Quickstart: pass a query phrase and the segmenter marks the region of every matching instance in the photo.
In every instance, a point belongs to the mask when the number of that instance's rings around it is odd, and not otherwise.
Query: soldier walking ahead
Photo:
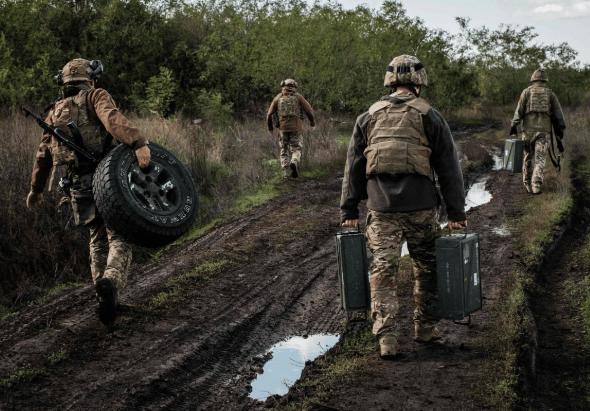
[[[113,230],[106,226],[97,211],[92,192],[92,177],[97,165],[80,156],[46,132],[42,137],[32,174],[31,189],[26,201],[28,208],[32,210],[43,201],[43,191],[50,175],[53,181],[52,169],[63,165],[67,166],[67,178],[72,184],[70,191],[71,202],[76,225],[89,227],[90,233],[90,263],[99,303],[97,311],[100,320],[107,325],[115,320],[116,312],[117,294],[127,283],[127,273],[132,259],[132,248],[124,239]],[[61,99],[56,102],[49,112],[46,122],[53,126],[57,126],[64,130],[68,130],[67,124],[73,121],[80,131],[83,145],[101,159],[118,143],[114,140],[131,146],[135,150],[140,167],[145,168],[150,164],[150,152],[147,141],[140,133],[118,110],[112,98],[106,90],[94,88],[94,81],[103,70],[101,62],[96,60],[75,59],[66,64],[57,76],[58,84],[64,86]]]
[[[526,190],[530,193],[537,194],[541,193],[548,146],[553,128],[558,139],[562,139],[566,126],[560,104],[554,93],[545,86],[549,78],[543,70],[536,70],[531,77],[532,85],[522,92],[512,123],[510,135],[516,138],[517,132],[517,125],[522,122],[522,139],[524,143],[523,180]]]
[[[436,173],[447,208],[450,228],[466,227],[465,196],[461,169],[451,132],[443,117],[419,96],[422,87],[427,86],[427,74],[422,64],[413,56],[402,55],[395,58],[386,70],[384,85],[390,87],[392,94],[373,104],[368,111],[357,118],[347,156],[340,207],[343,227],[357,227],[359,215],[358,203],[365,198],[368,206],[366,236],[373,255],[370,273],[373,327],[373,332],[379,338],[381,357],[386,358],[396,357],[399,349],[399,334],[396,316],[399,308],[397,294],[399,261],[404,236],[407,240],[415,278],[414,297],[416,308],[414,312],[415,341],[425,343],[439,338],[439,333],[434,325],[438,320],[436,309],[437,296],[435,240],[441,233],[437,220],[438,192],[433,181],[433,169]]]
[[[279,137],[281,150],[280,159],[284,177],[290,176],[294,178],[298,177],[299,168],[303,139],[302,133],[303,125],[303,111],[306,114],[310,122],[311,129],[315,131],[315,122],[313,110],[309,103],[305,99],[302,95],[296,92],[298,85],[294,80],[288,79],[281,82],[282,92],[274,98],[267,114],[267,124],[269,132],[273,132],[273,127],[272,116],[277,112],[280,125]],[[292,153],[289,157],[288,149]]]

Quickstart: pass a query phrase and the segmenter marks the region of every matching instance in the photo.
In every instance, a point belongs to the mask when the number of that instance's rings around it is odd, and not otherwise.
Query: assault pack
[[[278,114],[280,118],[294,117],[299,115],[299,105],[297,95],[297,93],[293,93],[292,95],[280,95],[278,102]]]

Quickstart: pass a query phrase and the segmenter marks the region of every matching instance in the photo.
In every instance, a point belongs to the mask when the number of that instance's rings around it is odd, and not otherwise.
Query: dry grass
[[[3,143],[0,147],[0,205],[0,269],[3,274],[0,278],[0,303],[12,307],[35,300],[43,290],[64,282],[77,282],[89,279],[87,230],[75,228],[69,207],[59,212],[57,207],[61,194],[55,188],[51,193],[45,192],[45,202],[36,212],[26,210],[25,199],[30,188],[31,173],[42,130],[32,121],[18,112],[6,114],[0,121],[0,133]],[[271,191],[276,195],[273,181],[279,181],[280,166],[278,161],[279,147],[277,132],[272,135],[266,131],[264,120],[251,120],[236,122],[225,128],[217,128],[204,124],[196,125],[182,118],[142,117],[130,114],[131,121],[149,140],[167,147],[186,165],[198,185],[201,195],[201,206],[196,227],[202,227],[228,211],[242,212],[253,205],[272,197],[259,191]],[[305,130],[301,168],[304,176],[320,175],[321,171],[338,164],[343,164],[346,148],[342,141],[346,139],[337,125],[320,119],[316,131]]]

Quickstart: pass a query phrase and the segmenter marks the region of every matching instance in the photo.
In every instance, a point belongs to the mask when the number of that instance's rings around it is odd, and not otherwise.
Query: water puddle
[[[510,234],[509,228],[504,224],[503,223],[500,227],[496,227],[492,229],[493,232],[498,235],[503,236],[509,236]]]
[[[322,354],[335,345],[339,339],[339,335],[314,335],[306,338],[298,336],[289,339],[274,345],[268,352],[272,352],[273,358],[265,364],[263,371],[252,384],[252,391],[249,397],[264,401],[268,396],[276,394],[283,395],[287,393],[290,387],[300,376],[306,361],[313,360],[318,356]]]
[[[466,199],[465,212],[472,208],[488,203],[492,199],[492,195],[489,191],[485,190],[485,184],[487,180],[486,178],[479,180],[473,184],[467,193]]]
[[[494,163],[492,170],[500,170],[504,168],[503,159],[504,158],[501,158],[497,155],[494,154],[492,157],[493,157]]]

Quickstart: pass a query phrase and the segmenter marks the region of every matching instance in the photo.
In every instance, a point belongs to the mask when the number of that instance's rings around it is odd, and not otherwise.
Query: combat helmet
[[[280,82],[281,87],[284,87],[297,88],[298,86],[297,82],[295,80],[291,79],[287,79]]]
[[[384,84],[385,87],[392,87],[398,85],[414,85],[427,86],[428,84],[426,71],[423,65],[416,57],[407,55],[402,55],[394,58],[388,67],[385,75]]]
[[[534,82],[538,81],[543,82],[548,82],[548,77],[544,70],[540,69],[538,69],[532,74],[530,82]]]
[[[65,65],[55,78],[60,86],[71,82],[88,81],[95,80],[103,71],[103,67],[100,60],[94,60],[90,61],[85,59],[74,59]]]

